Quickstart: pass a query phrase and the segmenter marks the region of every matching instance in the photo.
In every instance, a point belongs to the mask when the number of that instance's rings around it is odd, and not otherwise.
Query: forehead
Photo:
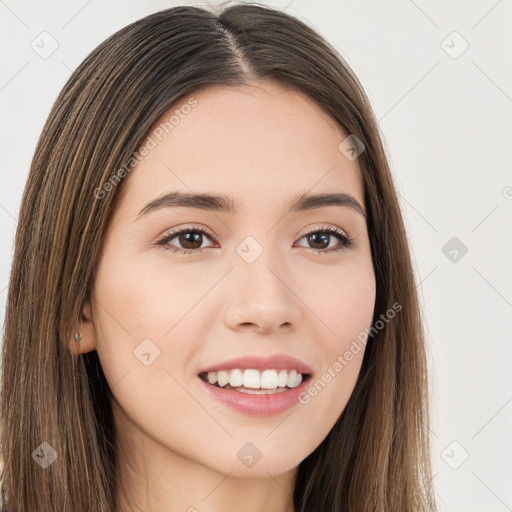
[[[196,191],[228,194],[234,196],[241,196],[244,203],[266,201],[307,192],[329,192],[333,189],[352,194],[364,205],[364,192],[357,161],[348,160],[337,147],[349,135],[312,100],[302,93],[278,84],[259,82],[239,87],[215,86],[199,91],[180,100],[156,122],[149,136],[151,149],[139,161],[124,184],[125,194],[143,199],[170,190]]]

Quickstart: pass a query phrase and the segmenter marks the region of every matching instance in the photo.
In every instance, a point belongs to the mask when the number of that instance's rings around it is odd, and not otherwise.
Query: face
[[[85,310],[90,333],[83,338],[97,353],[112,393],[115,418],[122,437],[131,440],[134,453],[143,445],[150,460],[171,460],[246,478],[283,474],[292,470],[322,442],[346,406],[360,370],[365,349],[356,352],[340,371],[338,363],[360,333],[371,325],[375,299],[375,279],[365,218],[354,206],[356,201],[365,210],[364,192],[357,160],[348,159],[338,148],[347,135],[309,98],[278,85],[257,83],[246,87],[211,87],[181,101],[160,120],[164,124],[177,109],[171,130],[155,127],[148,152],[118,186],[122,187],[97,263],[92,297]],[[199,373],[221,366],[237,388],[241,379],[251,391],[264,385],[267,393],[278,379],[278,389],[262,395],[222,389],[205,382]],[[353,197],[354,204],[329,204],[292,207],[302,196],[342,193]],[[175,192],[226,196],[227,201],[177,202],[176,196],[147,205]],[[297,387],[300,377],[293,377],[293,369],[303,371],[303,382]],[[233,212],[221,207],[232,202]],[[218,371],[209,377],[226,378]],[[247,359],[222,366],[235,358]]]

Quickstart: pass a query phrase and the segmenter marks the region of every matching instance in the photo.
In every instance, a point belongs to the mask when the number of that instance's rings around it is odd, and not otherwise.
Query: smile
[[[241,392],[259,394],[257,393],[268,394],[274,392],[281,392],[290,389],[296,388],[308,374],[302,374],[294,370],[289,370],[283,369],[279,370],[273,369],[260,370],[256,369],[233,369],[210,372],[204,372],[200,374],[200,378],[206,382],[217,387],[225,389],[230,389]]]
[[[299,401],[300,394],[306,391],[311,375],[298,373],[294,370],[265,370],[261,373],[257,370],[258,375],[251,369],[245,370],[242,375],[245,383],[245,375],[248,371],[248,384],[255,386],[257,382],[257,376],[260,380],[258,387],[249,387],[244,385],[232,386],[226,382],[222,388],[219,384],[218,378],[226,380],[228,376],[231,383],[231,373],[234,372],[235,384],[239,383],[240,375],[236,372],[241,370],[234,369],[230,371],[201,373],[197,379],[209,397],[237,412],[245,415],[257,417],[266,417],[279,414],[296,405]],[[275,384],[276,378],[278,386],[270,388],[263,388],[261,382],[263,379],[263,385]],[[286,372],[286,386],[279,386],[283,381]],[[292,381],[293,387],[288,387],[288,379]],[[214,380],[211,384],[209,379]]]

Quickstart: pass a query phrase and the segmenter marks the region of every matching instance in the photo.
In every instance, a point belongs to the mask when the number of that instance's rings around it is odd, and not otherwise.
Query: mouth
[[[294,369],[268,369],[264,370],[252,369],[236,369],[208,372],[201,372],[198,377],[209,385],[220,389],[255,395],[266,395],[282,393],[295,388],[306,382],[311,378],[311,374],[307,373],[301,373]]]

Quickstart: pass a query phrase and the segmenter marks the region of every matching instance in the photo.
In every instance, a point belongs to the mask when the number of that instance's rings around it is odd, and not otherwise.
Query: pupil
[[[202,233],[196,231],[192,231],[185,234],[180,235],[180,242],[184,248],[189,249],[196,249],[200,247],[202,242],[201,237]],[[192,244],[192,246],[188,245],[186,244]]]
[[[323,239],[323,243],[326,243],[326,240],[329,235],[325,233],[314,233],[309,236],[310,242],[314,242],[313,243],[314,246],[317,242],[317,239],[321,237]],[[320,247],[315,246],[314,248],[324,248],[326,247],[318,246]],[[328,242],[327,245],[328,247]]]

